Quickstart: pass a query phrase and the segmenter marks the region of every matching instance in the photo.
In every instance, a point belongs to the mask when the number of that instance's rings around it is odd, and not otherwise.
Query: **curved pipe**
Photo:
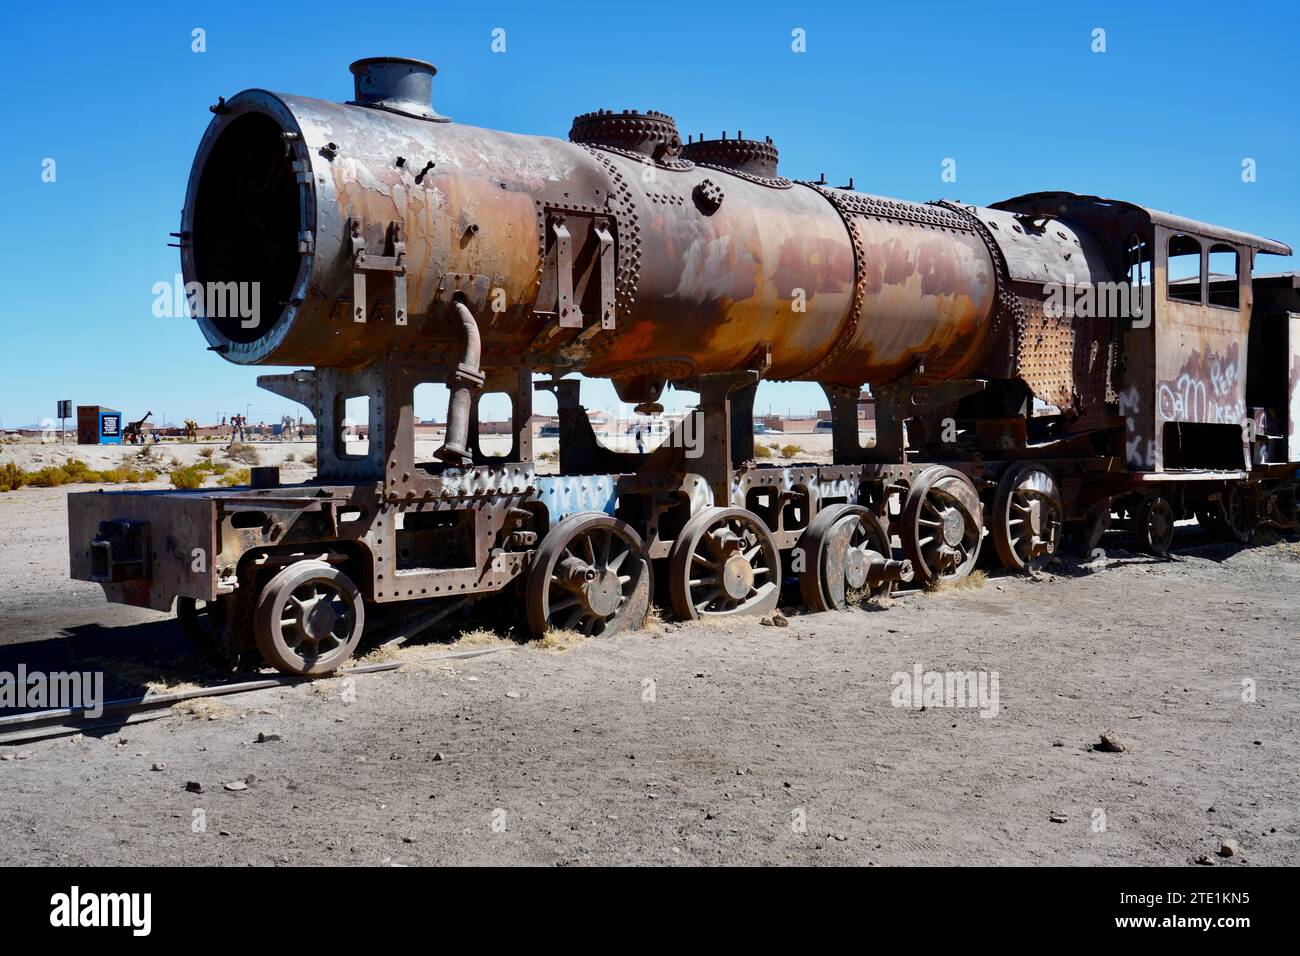
[[[481,354],[481,338],[475,315],[461,299],[452,302],[452,315],[458,320],[462,349],[459,364],[446,381],[450,392],[445,439],[444,444],[434,452],[436,458],[453,465],[472,465],[472,454],[467,446],[470,415],[476,399],[484,384],[484,376],[480,368]]]

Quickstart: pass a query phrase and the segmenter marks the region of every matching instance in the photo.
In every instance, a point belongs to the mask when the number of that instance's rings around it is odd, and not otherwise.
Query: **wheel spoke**
[[[710,605],[715,600],[723,594],[720,588],[714,588],[700,601],[696,602],[695,606],[698,611],[702,611]]]
[[[699,545],[711,552],[718,558],[722,558],[722,549],[720,543],[712,530],[705,532],[700,539]],[[693,557],[697,557],[702,556],[701,551],[697,549]]]

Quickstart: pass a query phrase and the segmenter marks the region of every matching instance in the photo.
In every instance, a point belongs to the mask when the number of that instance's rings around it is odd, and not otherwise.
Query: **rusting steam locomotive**
[[[1090,548],[1113,519],[1128,523],[1145,549],[1164,554],[1182,517],[1243,543],[1261,523],[1292,528],[1300,444],[1300,295],[1294,275],[1252,276],[1257,253],[1291,254],[1282,243],[1120,202],[1065,193],[1034,193],[983,208],[953,202],[911,203],[782,177],[771,140],[681,138],[667,114],[599,111],[575,118],[568,142],[457,125],[432,109],[432,66],[416,60],[379,58],[354,62],[355,99],[345,105],[251,89],[215,105],[189,180],[179,242],[187,282],[257,282],[271,313],[260,323],[212,314],[196,318],[212,349],[229,362],[313,367],[259,378],[260,386],[309,407],[318,425],[318,479],[289,487],[258,471],[250,489],[77,494],[69,497],[72,577],[102,583],[109,600],[177,611],[186,629],[214,659],[231,662],[254,649],[282,672],[311,675],[335,670],[358,646],[369,610],[416,600],[444,606],[511,588],[522,598],[532,631],[569,627],[596,636],[639,626],[656,599],[683,618],[769,612],[792,582],[810,609],[843,609],[908,580],[929,584],[968,575],[983,552],[1020,571],[1050,558],[1071,526]],[[763,379],[820,382],[832,407],[834,463],[775,467],[755,462],[752,404]],[[667,386],[699,392],[698,405],[657,450],[619,453],[598,441],[581,402],[577,374],[610,378],[622,400],[653,408]],[[412,391],[426,381],[449,387],[445,441],[429,461],[417,460]],[[558,476],[535,473],[531,423],[534,388],[555,393],[561,434]],[[510,453],[490,458],[479,444],[478,403],[484,393],[506,393],[513,409]],[[372,428],[361,451],[344,440],[345,405],[367,396]],[[876,406],[876,440],[862,444],[858,408],[868,395]],[[1174,276],[1170,259],[1188,262],[1189,275]]]

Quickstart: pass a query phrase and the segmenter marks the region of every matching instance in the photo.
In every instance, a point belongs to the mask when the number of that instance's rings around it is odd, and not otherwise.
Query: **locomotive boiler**
[[[1257,253],[1290,254],[1284,244],[1110,199],[1040,192],[981,208],[948,200],[918,204],[783,176],[770,139],[682,137],[666,113],[598,110],[574,118],[568,141],[465,127],[434,110],[432,66],[414,59],[375,58],[354,62],[355,98],[346,105],[252,89],[218,101],[193,163],[178,239],[187,286],[207,293],[196,319],[212,350],[232,363],[305,367],[258,383],[309,408],[317,421],[318,478],[292,487],[263,472],[248,490],[70,495],[72,576],[102,583],[110,600],[170,609],[210,659],[228,665],[253,652],[287,673],[324,674],[348,659],[364,632],[366,609],[419,601],[433,615],[506,588],[519,592],[533,633],[564,627],[599,636],[638,626],[655,600],[684,618],[772,611],[785,596],[816,610],[843,609],[911,580],[927,586],[968,575],[983,554],[1018,572],[1051,560],[1069,526],[1091,547],[1117,518],[1149,552],[1166,553],[1178,519],[1195,515],[1213,533],[1245,541],[1259,523],[1293,524],[1295,462],[1300,459],[1300,298],[1286,277],[1253,276]],[[773,379],[819,382],[831,407],[833,463],[766,466],[755,460],[752,409],[758,383]],[[699,393],[699,403],[657,450],[632,453],[606,448],[592,431],[574,374],[611,379],[621,399],[653,411],[667,386]],[[415,453],[413,391],[426,381],[449,387],[446,438],[428,462]],[[559,475],[538,474],[533,457],[532,399],[536,388],[555,393],[560,425]],[[506,393],[512,409],[511,450],[500,458],[482,452],[477,405],[484,393]],[[222,310],[212,289],[257,288],[258,315]],[[348,442],[347,401],[369,401],[368,441]],[[863,443],[859,408],[875,406],[875,439]]]

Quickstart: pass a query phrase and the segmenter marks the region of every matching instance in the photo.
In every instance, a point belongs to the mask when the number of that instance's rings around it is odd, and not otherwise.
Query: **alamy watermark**
[[[0,709],[5,708],[65,708],[84,711],[85,717],[96,718],[102,715],[104,700],[103,690],[104,678],[103,672],[56,672],[28,671],[25,664],[19,664],[16,672],[0,671]]]
[[[1150,318],[1144,314],[1143,301],[1149,293],[1149,286],[1136,286],[1131,283],[1106,281],[1075,284],[1073,275],[1066,275],[1063,283],[1053,282],[1045,283],[1042,288],[1044,296],[1043,308],[1045,315],[1051,318],[1132,318],[1134,328],[1144,328],[1150,325]]]
[[[151,931],[152,894],[147,892],[99,893],[83,892],[74,884],[67,893],[56,893],[51,898],[50,926],[58,928],[76,928],[80,927],[99,928],[111,927],[130,928],[135,937],[149,936]]]
[[[910,672],[904,671],[895,672],[891,677],[891,705],[895,707],[917,709],[944,708],[978,708],[980,718],[997,717],[1000,707],[998,671],[925,671],[921,663],[916,663]]]
[[[163,281],[154,283],[151,290],[154,297],[152,312],[155,317],[164,318],[186,317],[220,319],[238,319],[242,328],[249,329],[258,327],[261,319],[260,306],[260,282],[254,281],[206,282],[185,282],[182,275],[175,274],[171,283]]]

